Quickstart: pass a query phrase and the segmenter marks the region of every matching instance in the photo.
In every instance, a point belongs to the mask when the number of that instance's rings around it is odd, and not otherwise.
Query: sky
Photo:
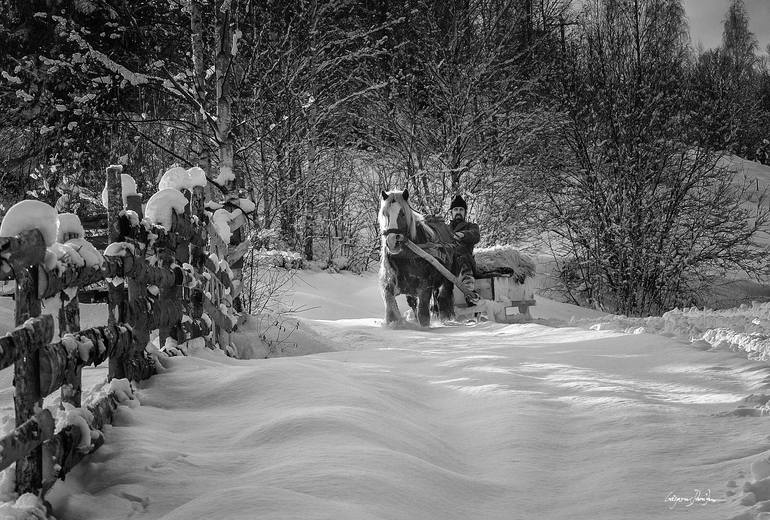
[[[689,20],[690,34],[694,46],[701,42],[706,49],[720,46],[724,17],[731,0],[684,0],[684,5]],[[764,51],[770,43],[770,0],[744,0],[746,8],[750,18],[750,29],[755,35],[759,43],[760,51]]]

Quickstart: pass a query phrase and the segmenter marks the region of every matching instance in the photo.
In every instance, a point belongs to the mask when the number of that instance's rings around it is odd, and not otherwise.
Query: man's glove
[[[453,234],[454,238],[459,241],[460,239],[461,241],[464,236],[464,233],[462,232],[457,232]]]

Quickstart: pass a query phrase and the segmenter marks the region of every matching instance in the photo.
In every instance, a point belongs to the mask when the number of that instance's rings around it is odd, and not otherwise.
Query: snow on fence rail
[[[110,242],[102,257],[81,235],[83,226],[59,215],[58,242],[54,242],[47,208],[36,201],[23,201],[16,212],[11,208],[0,226],[0,235],[12,230],[14,236],[0,236],[0,280],[15,280],[15,321],[18,328],[0,339],[0,370],[14,365],[15,430],[0,440],[0,471],[16,462],[16,492],[43,495],[85,456],[98,448],[103,441],[98,431],[111,422],[120,399],[128,392],[127,380],[143,380],[156,373],[156,357],[164,351],[176,352],[174,345],[204,336],[211,347],[229,348],[229,336],[238,318],[232,308],[236,290],[227,261],[219,258],[231,251],[209,223],[202,183],[182,186],[174,194],[165,189],[152,197],[145,208],[149,218],[143,218],[140,196],[126,192],[121,167],[112,166],[107,169],[108,227]],[[81,331],[77,289],[105,279],[109,286],[108,324]],[[107,362],[111,390],[81,409],[81,368]],[[75,407],[74,422],[56,432],[52,413],[43,407],[43,399],[60,388],[62,406]],[[42,312],[42,301],[58,304],[59,341],[54,342],[54,317]],[[150,347],[150,333],[157,328],[161,350]]]

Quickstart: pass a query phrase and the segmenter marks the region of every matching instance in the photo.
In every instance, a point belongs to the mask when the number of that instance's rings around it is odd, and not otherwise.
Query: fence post
[[[62,304],[59,310],[59,330],[62,337],[67,333],[75,333],[81,331],[78,295],[77,291],[71,300],[65,301],[66,294],[63,290],[60,296],[62,300]],[[82,385],[81,380],[82,366],[79,362],[71,366],[66,372],[60,393],[62,402],[71,404],[76,407],[80,407],[81,403]]]
[[[107,219],[108,227],[108,237],[109,243],[115,242],[122,239],[118,221],[120,213],[123,209],[122,186],[122,165],[110,165],[106,171],[106,181],[108,197]],[[126,322],[126,289],[122,286],[117,287],[108,281],[108,324],[113,325]],[[108,380],[125,377],[123,365],[123,360],[111,357],[109,361]]]
[[[144,350],[150,338],[150,332],[148,328],[150,318],[147,308],[147,285],[139,283],[133,276],[126,279],[129,314],[126,318],[132,327],[134,336],[134,343],[129,351],[126,361],[140,355]],[[138,195],[130,195],[126,197],[126,209],[135,212],[141,221],[143,217],[143,212],[141,202],[141,197]],[[134,260],[144,262],[144,255],[140,254],[137,249],[137,255]]]
[[[221,238],[218,233],[214,232],[209,235],[209,243],[210,251],[214,253],[220,261],[226,258],[227,246]],[[225,330],[215,321],[213,328],[213,337],[215,342],[219,344],[220,349],[224,351],[229,343],[229,339]],[[211,302],[217,309],[222,301],[222,296],[221,284],[212,279],[210,286]],[[216,272],[210,273],[213,278],[218,278],[218,271],[219,267],[215,266]]]
[[[165,240],[160,240],[156,241],[156,253],[161,267],[168,269],[176,262],[176,249],[178,237],[177,233],[179,222],[185,216],[177,214],[172,208],[172,225],[166,236]],[[160,288],[160,293],[158,297],[157,303],[162,309],[178,298],[179,286]],[[166,323],[158,328],[159,335],[158,336],[160,348],[163,347],[167,338],[170,337],[172,327]]]
[[[39,348],[53,338],[53,318],[39,320],[39,325],[24,334],[22,343],[16,345],[14,368],[14,402],[16,426],[20,426],[35,415],[36,411],[42,408],[42,398],[40,394],[39,359]],[[40,301],[37,297],[37,265],[16,273],[17,279],[16,326],[23,325],[27,318],[40,316]],[[20,495],[29,492],[36,493],[42,487],[42,449],[39,445],[27,455],[16,462],[16,490]]]
[[[37,296],[38,265],[22,269],[18,269],[15,273],[16,284],[15,295],[15,325],[20,327],[28,318],[40,316],[42,310],[41,303]]]
[[[71,298],[64,290],[60,294],[61,305],[59,309],[58,316],[60,337],[67,333],[80,332],[79,288],[75,288],[74,294]],[[64,241],[77,237],[78,233],[64,233]]]
[[[80,313],[78,297],[78,293],[77,291],[71,299],[63,290],[60,295],[61,303],[58,314],[60,337],[67,333],[74,333],[80,331]]]
[[[205,223],[205,189],[201,186],[194,186],[190,198],[190,210],[193,217],[197,218],[197,222],[190,243],[190,263],[198,273],[203,273],[206,261],[205,248],[207,240],[207,227]],[[190,315],[194,318],[200,318],[203,314],[203,290],[199,288],[191,289],[190,298]]]

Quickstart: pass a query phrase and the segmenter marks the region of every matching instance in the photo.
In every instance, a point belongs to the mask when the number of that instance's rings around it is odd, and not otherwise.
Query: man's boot
[[[481,298],[475,290],[475,279],[469,266],[464,266],[461,270],[459,280],[467,291],[464,291],[465,295],[465,299],[468,306],[475,306]]]

